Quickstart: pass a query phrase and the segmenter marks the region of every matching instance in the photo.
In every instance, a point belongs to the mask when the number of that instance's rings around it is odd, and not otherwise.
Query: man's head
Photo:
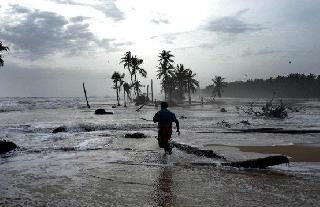
[[[168,108],[168,103],[166,102],[161,102],[161,108],[165,108],[164,109]]]

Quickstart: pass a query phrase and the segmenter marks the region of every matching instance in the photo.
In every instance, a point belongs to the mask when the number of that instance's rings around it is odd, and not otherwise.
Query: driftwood
[[[145,104],[141,105],[138,109],[136,109],[137,112],[144,107]]]
[[[144,138],[148,137],[144,134],[140,132],[135,132],[137,133],[129,133],[125,134],[125,138]]]
[[[175,142],[172,142],[171,144],[178,149],[184,151],[189,154],[194,154],[198,156],[202,156],[204,157],[211,158],[226,159],[222,156],[217,154],[211,150],[206,150],[200,149],[196,147],[194,147],[187,145]]]
[[[249,160],[243,161],[233,162],[229,162],[221,163],[222,166],[227,166],[241,168],[256,168],[263,169],[268,167],[285,163],[289,163],[289,159],[286,156],[280,155],[276,156],[270,156],[268,157]],[[187,153],[205,157],[210,158],[216,158],[224,160],[226,160],[226,158],[222,156],[217,154],[211,150],[203,150],[196,147],[188,146],[190,145],[181,144],[176,142],[172,142],[172,146]],[[213,163],[207,164],[209,163],[200,163],[195,165],[204,165],[217,166],[217,164]]]
[[[277,156],[271,156],[263,158],[253,159],[244,161],[232,162],[224,163],[220,164],[223,166],[227,166],[241,168],[256,168],[263,169],[268,167],[285,163],[289,164],[289,160],[286,156],[280,155]]]
[[[114,113],[112,112],[108,112],[104,110],[106,109],[96,109],[95,112],[96,115],[103,115],[107,114],[111,115]]]
[[[320,133],[320,130],[318,129],[292,129],[274,128],[253,128],[251,129],[232,129],[234,130],[227,132],[223,132],[226,133],[274,133],[291,134],[298,134],[315,133]]]
[[[87,94],[84,82],[83,83],[83,88],[84,92],[87,105],[88,108],[90,108],[89,102],[88,101]]]

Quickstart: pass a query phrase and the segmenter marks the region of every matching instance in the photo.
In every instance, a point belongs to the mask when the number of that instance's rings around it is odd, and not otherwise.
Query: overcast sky
[[[175,64],[182,64],[196,73],[202,87],[208,85],[215,74],[226,77],[227,81],[242,80],[249,78],[264,78],[292,73],[311,73],[320,74],[320,0],[269,0],[265,1],[247,0],[83,0],[0,0],[0,40],[5,45],[10,47],[10,51],[2,54],[5,64],[0,70],[0,96],[82,96],[82,82],[86,82],[89,95],[103,96],[113,94],[110,77],[113,71],[126,72],[119,63],[120,59],[127,50],[144,60],[143,68],[149,72],[145,84],[155,77],[158,64],[157,55],[163,50],[170,50],[175,57]],[[161,91],[156,84],[155,90]]]

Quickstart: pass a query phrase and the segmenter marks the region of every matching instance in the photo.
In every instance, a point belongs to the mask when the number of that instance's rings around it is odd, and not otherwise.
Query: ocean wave
[[[0,101],[0,113],[2,112],[23,111],[41,109],[51,109],[72,108],[82,108],[83,104],[81,103],[79,98],[32,98],[27,97],[23,98],[1,98]]]
[[[40,125],[24,125],[20,127],[20,130],[24,132],[25,133],[42,133],[46,134],[47,133],[52,134],[55,129],[60,128],[59,132],[56,132],[57,134],[64,133],[90,132],[101,131],[111,130],[130,131],[134,130],[139,131],[142,129],[146,129],[155,128],[155,125],[151,123],[135,124],[137,123],[104,123],[82,122],[78,122],[76,123],[71,123],[59,125],[52,124]],[[15,131],[19,130],[17,125],[14,129]]]

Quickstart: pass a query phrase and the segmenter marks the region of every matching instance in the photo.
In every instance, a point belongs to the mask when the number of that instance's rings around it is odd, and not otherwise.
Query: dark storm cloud
[[[156,19],[155,18],[151,20],[152,23],[157,24],[169,24],[170,23],[168,19],[166,19],[160,18]]]
[[[111,49],[108,39],[100,40],[89,30],[89,24],[83,22],[86,17],[76,17],[70,21],[63,17],[55,13],[36,10],[31,12],[30,10],[23,16],[18,23],[12,24],[4,24],[0,30],[1,39],[11,44],[11,47],[25,58],[36,59],[55,53],[60,53],[68,55],[73,55],[92,50],[96,47],[103,46],[107,49]],[[21,11],[28,11],[25,9],[16,7],[12,7],[11,14],[21,13]]]
[[[206,28],[206,30],[214,32],[224,33],[233,34],[239,34],[249,32],[259,31],[263,29],[262,25],[256,24],[249,24],[241,20],[240,21],[240,16],[248,11],[248,9],[244,9],[237,12],[237,14],[233,16],[227,16],[216,19],[210,22]]]
[[[78,16],[70,18],[70,21],[75,22],[82,22],[88,19],[91,19],[88,17],[81,16]]]
[[[9,5],[11,6],[13,11],[15,11],[15,13],[21,13],[21,14],[25,13],[29,13],[31,11],[29,9],[19,5]]]
[[[101,12],[107,17],[109,17],[115,20],[116,21],[120,21],[124,19],[124,13],[115,5],[116,0],[100,0],[98,5],[95,5],[83,3],[79,3],[78,1],[72,0],[51,0],[54,2],[61,4],[77,5],[82,6],[86,6],[91,7]]]

